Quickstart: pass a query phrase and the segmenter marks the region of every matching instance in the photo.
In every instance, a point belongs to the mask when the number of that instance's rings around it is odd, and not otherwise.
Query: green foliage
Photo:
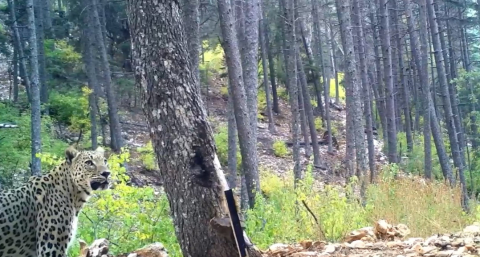
[[[411,154],[408,153],[407,149],[406,132],[401,132],[397,134],[397,151],[402,154],[401,158],[400,169],[407,173],[422,176],[424,172],[424,161],[425,157],[424,146],[424,139],[423,134],[419,134],[414,136],[413,141],[413,148]],[[431,151],[432,157],[432,173],[435,178],[439,179],[443,178],[442,172],[437,153],[432,137],[431,141],[432,143]]]
[[[0,130],[0,184],[5,188],[10,188],[16,186],[30,176],[28,169],[31,158],[31,146],[30,111],[26,110],[21,112],[20,110],[0,102],[0,121],[5,122],[12,122],[20,127],[13,129],[4,129]],[[42,153],[49,153],[63,156],[66,148],[67,144],[59,140],[55,139],[52,121],[49,117],[44,116],[42,119],[41,135],[42,141]],[[49,170],[50,166],[46,165],[41,168],[44,172]]]
[[[52,91],[49,98],[49,103],[50,113],[51,117],[57,121],[65,124],[69,126],[73,131],[88,130],[91,126],[89,118],[89,105],[88,96],[92,91],[86,87],[82,87],[82,93],[80,94],[76,92],[70,92],[63,94],[61,94],[56,91]]]
[[[266,196],[266,199],[258,195],[255,207],[247,212],[246,230],[248,234],[252,236],[252,241],[261,248],[265,248],[275,243],[291,243],[306,239],[317,239],[325,237],[329,240],[339,240],[351,229],[365,226],[369,224],[366,213],[359,204],[354,201],[350,201],[335,188],[329,185],[322,191],[315,189],[311,166],[309,166],[304,180],[294,190],[292,177],[282,178],[271,172],[261,169],[262,190]],[[315,222],[310,213],[298,202],[304,201],[317,217],[320,223],[320,228]]]
[[[315,125],[315,129],[318,131],[322,129],[323,127],[323,123],[321,118],[319,117],[315,117],[314,123]]]
[[[287,92],[286,88],[282,87],[278,87],[277,89],[277,93],[278,97],[286,101],[289,101],[288,90]]]
[[[220,126],[218,129],[217,133],[214,134],[214,139],[216,146],[217,153],[219,160],[222,165],[223,166],[227,167],[228,165],[228,127],[224,126]],[[241,166],[241,161],[242,159],[239,146],[237,143],[237,169],[239,170]]]
[[[289,151],[287,147],[286,143],[280,140],[276,140],[273,144],[273,147],[274,155],[278,157],[285,157],[289,155]]]
[[[153,170],[158,169],[158,164],[155,157],[155,153],[151,141],[148,141],[148,142],[145,146],[137,148],[137,152],[140,154],[140,158],[144,166],[147,170]]]
[[[80,82],[74,80],[83,74],[82,67],[82,61],[81,54],[75,51],[74,47],[65,40],[46,39],[44,42],[46,65],[48,74],[50,74],[51,80],[49,84],[54,87],[61,86],[65,89],[65,84],[80,85]]]
[[[79,216],[79,221],[77,239],[85,240],[89,244],[99,238],[107,238],[110,242],[110,251],[115,254],[130,252],[142,247],[147,244],[155,242],[162,242],[168,250],[171,256],[181,256],[180,248],[177,242],[172,220],[170,216],[169,204],[165,194],[155,192],[154,189],[149,187],[138,188],[125,184],[128,177],[122,163],[129,160],[129,153],[124,149],[120,155],[112,154],[108,159],[109,164],[112,174],[112,178],[118,182],[113,190],[100,191],[95,193],[82,211]],[[76,242],[69,251],[69,256],[77,256],[79,247]]]
[[[209,41],[205,40],[202,42],[204,51],[202,56],[201,57],[200,63],[199,67],[201,71],[206,71],[211,72],[220,73],[221,69],[224,68],[224,53],[223,49],[220,44],[213,45],[209,45]]]
[[[264,90],[262,89],[258,91],[257,98],[257,110],[258,108],[257,114],[257,118],[263,120],[265,117],[260,113],[264,111],[265,111],[267,107],[266,98],[266,94]]]
[[[222,96],[227,97],[228,97],[228,86],[226,85],[222,85],[220,88],[220,92]]]
[[[442,180],[426,181],[420,177],[415,176],[394,178],[394,174],[399,172],[399,167],[395,165],[390,165],[381,170],[378,182],[369,186],[367,192],[367,205],[372,207],[369,212],[369,216],[371,220],[385,219],[392,223],[402,223],[407,225],[411,230],[411,237],[424,237],[439,233],[446,233],[460,231],[474,220],[475,216],[464,213],[461,208],[461,191],[459,186],[452,188]],[[473,209],[475,209],[475,203],[472,203]]]

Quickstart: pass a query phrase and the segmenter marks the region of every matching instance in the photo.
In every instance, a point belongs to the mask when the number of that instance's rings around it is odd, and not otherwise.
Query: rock
[[[324,251],[324,253],[326,253],[330,254],[335,252],[336,248],[334,245],[327,245]]]
[[[163,244],[162,244],[158,242],[151,244],[144,247],[131,253],[128,257],[169,257],[168,253]],[[134,255],[131,254],[136,254]]]

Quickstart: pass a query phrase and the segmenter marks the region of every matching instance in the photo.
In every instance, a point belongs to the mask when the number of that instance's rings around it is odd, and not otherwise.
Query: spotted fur
[[[104,190],[109,188],[109,171],[103,148],[98,148],[94,151],[78,151],[71,147],[66,150],[66,160],[48,174],[38,177],[31,177],[26,184],[16,189],[0,191],[0,256],[5,257],[62,257],[66,256],[67,247],[75,236],[77,218],[80,211],[94,190]]]

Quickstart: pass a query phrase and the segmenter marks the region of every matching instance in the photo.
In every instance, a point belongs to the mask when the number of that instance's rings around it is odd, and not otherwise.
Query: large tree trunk
[[[141,87],[144,101],[144,111],[149,125],[161,176],[164,180],[165,189],[172,213],[176,234],[184,256],[209,256],[213,257],[234,256],[238,254],[235,241],[232,233],[222,234],[211,226],[213,218],[221,218],[225,213],[222,188],[224,177],[216,175],[222,172],[216,154],[211,127],[207,121],[207,115],[197,89],[197,82],[191,71],[187,51],[187,45],[183,31],[178,2],[165,0],[160,1],[138,0],[127,0],[131,35],[138,35],[132,38],[132,54],[137,84]],[[219,1],[220,10],[227,11],[229,28],[233,33],[231,10],[225,1]],[[249,256],[260,256],[259,252],[249,247]]]
[[[41,164],[40,159],[35,155],[41,152],[41,134],[40,95],[39,72],[37,44],[34,4],[34,0],[28,0],[27,4],[28,26],[30,34],[29,40],[30,50],[31,74],[31,155],[32,159],[31,166],[31,174],[37,176],[41,175]]]
[[[223,44],[228,70],[229,80],[231,84],[235,116],[239,138],[240,148],[242,159],[242,167],[244,172],[249,201],[249,206],[253,207],[255,203],[255,193],[260,191],[260,186],[257,163],[256,164],[257,157],[254,158],[257,154],[256,146],[253,139],[252,128],[250,122],[246,99],[243,77],[242,65],[238,43],[235,33],[234,19],[231,7],[226,0],[218,0],[218,6],[220,17],[220,22],[223,38]]]

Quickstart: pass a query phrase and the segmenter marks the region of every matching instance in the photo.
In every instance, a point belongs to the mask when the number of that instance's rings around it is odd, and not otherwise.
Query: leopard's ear
[[[67,148],[65,152],[66,158],[67,163],[70,164],[71,164],[73,159],[77,156],[79,152],[78,151],[74,146],[71,146]]]
[[[102,147],[97,147],[95,151],[99,154],[104,155],[105,153],[105,149]]]

